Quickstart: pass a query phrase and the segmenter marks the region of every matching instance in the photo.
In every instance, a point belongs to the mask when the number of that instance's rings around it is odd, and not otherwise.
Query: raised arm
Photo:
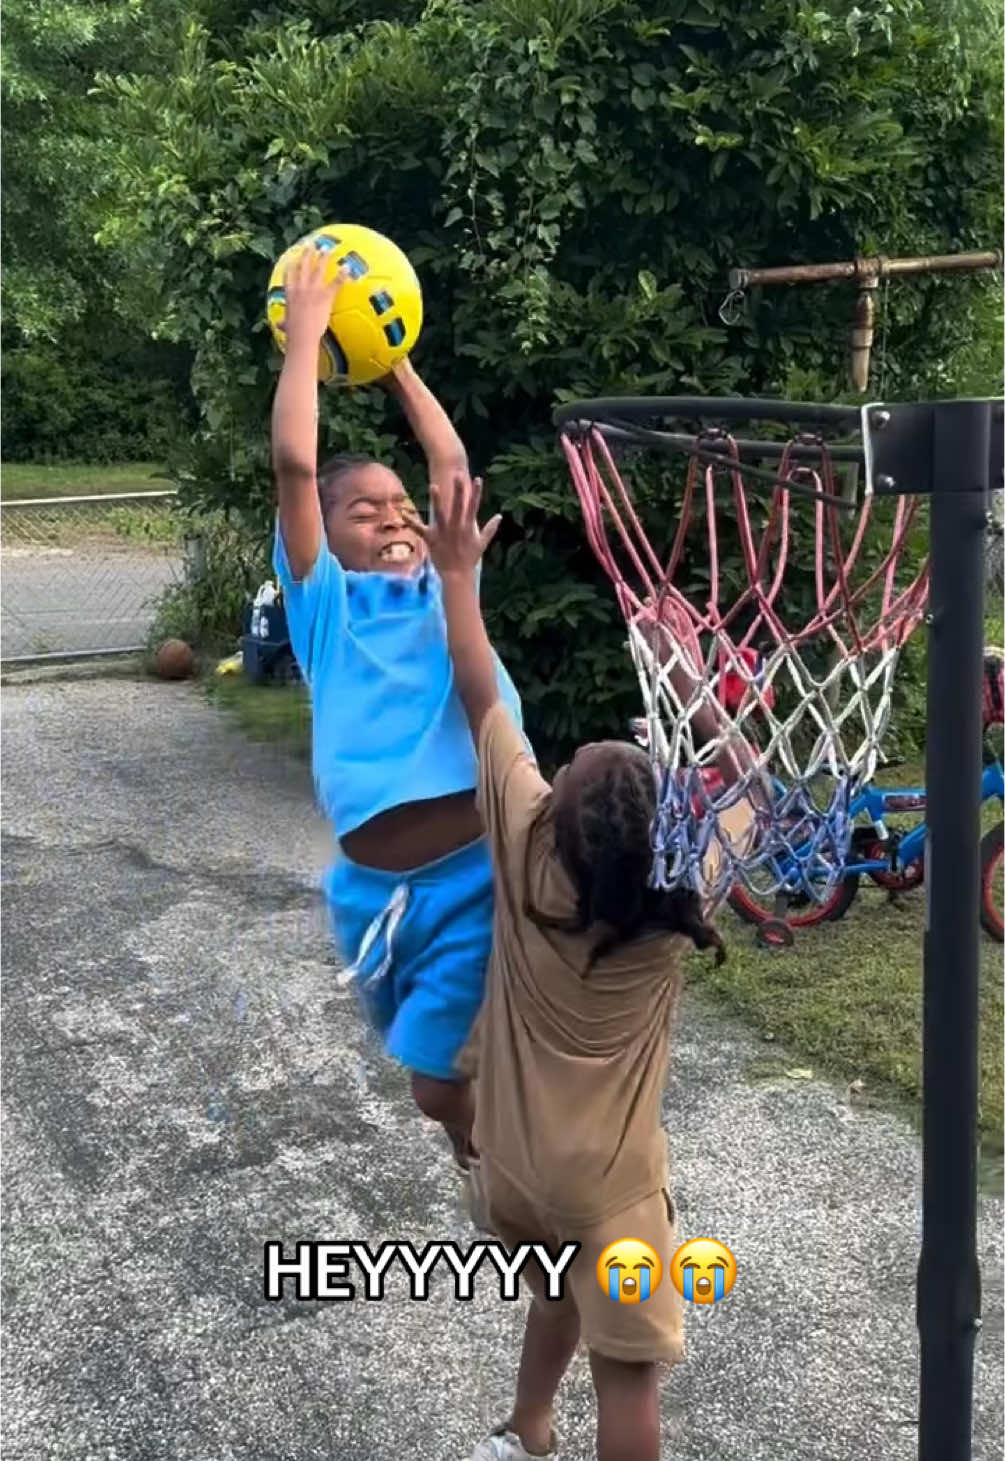
[[[408,420],[414,436],[425,454],[430,481],[446,485],[455,474],[468,472],[468,462],[466,450],[447,413],[420,377],[407,357],[396,365],[383,383],[387,391],[398,400]]]
[[[331,257],[307,247],[290,263],[285,279],[287,347],[273,405],[271,442],[273,467],[277,486],[279,524],[290,567],[297,580],[306,577],[317,560],[324,532],[316,481],[318,390],[318,351],[335,299],[345,277],[343,271],[332,277]]]
[[[718,738],[724,741],[714,763],[725,784],[729,787],[756,767],[754,752],[746,740],[734,727],[726,710],[706,700],[691,715],[691,728],[699,745]],[[651,618],[637,620],[639,629],[654,654],[665,665],[672,657],[672,636],[668,627]],[[698,682],[677,656],[668,676],[678,697],[685,705],[693,698]]]
[[[482,482],[472,482],[465,471],[453,474],[445,488],[434,479],[431,485],[433,520],[430,526],[414,520],[412,524],[428,542],[431,558],[441,578],[449,647],[457,690],[465,709],[473,737],[477,746],[483,720],[499,698],[496,666],[480,608],[477,580],[477,568],[500,523],[498,515],[480,530],[477,519]]]

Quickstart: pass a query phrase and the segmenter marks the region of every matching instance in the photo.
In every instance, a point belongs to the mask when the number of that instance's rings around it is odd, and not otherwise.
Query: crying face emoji
[[[670,1271],[673,1284],[684,1299],[701,1304],[711,1304],[729,1294],[736,1277],[736,1262],[730,1250],[718,1240],[699,1238],[683,1244],[676,1252],[671,1261]]]
[[[596,1272],[599,1286],[613,1301],[624,1304],[645,1302],[658,1288],[663,1276],[662,1263],[654,1249],[640,1240],[625,1239],[613,1242],[605,1248],[597,1262]]]

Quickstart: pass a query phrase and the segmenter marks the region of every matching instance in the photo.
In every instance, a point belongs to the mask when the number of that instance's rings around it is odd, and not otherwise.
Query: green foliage
[[[148,457],[164,459],[186,427],[187,353],[178,347],[153,344],[137,334],[109,327],[109,321],[85,321],[65,324],[57,340],[23,341],[3,351],[2,386],[4,405],[3,453],[5,461],[51,461],[77,459],[93,463],[130,461]]]
[[[269,544],[260,529],[235,513],[221,512],[191,515],[188,528],[189,550],[183,582],[168,590],[161,602],[147,642],[152,650],[166,638],[177,637],[203,650],[222,653],[232,651],[241,631],[242,615],[247,602],[271,571]]]
[[[311,760],[312,724],[310,697],[306,688],[300,683],[280,687],[273,684],[256,685],[245,679],[242,673],[211,677],[206,683],[207,692],[214,703],[221,708],[248,739],[261,743],[279,743],[285,751],[293,753],[309,764]]]
[[[946,7],[937,0],[872,0],[849,9],[830,0],[662,0],[656,7],[623,0],[429,0],[421,7],[315,0],[306,10],[276,3],[249,19],[216,4],[180,17],[170,67],[101,81],[101,101],[114,117],[106,160],[119,192],[101,233],[105,245],[144,282],[142,316],[157,335],[190,348],[201,422],[185,467],[190,501],[238,506],[263,519],[270,505],[266,431],[276,363],[263,322],[269,263],[302,232],[338,217],[368,223],[395,237],[419,268],[428,316],[415,361],[452,412],[507,524],[484,577],[493,633],[524,694],[531,731],[545,756],[589,735],[618,730],[637,702],[613,599],[586,547],[550,420],[555,402],[587,394],[799,394],[827,400],[843,394],[853,296],[843,287],[767,292],[749,299],[741,325],[727,329],[717,316],[730,266],[982,248],[1001,237],[999,24],[984,0]],[[995,372],[991,295],[976,281],[926,279],[892,287],[877,342],[889,395],[909,396]],[[416,456],[381,396],[332,394],[322,408],[330,444],[376,449],[414,477]]]
[[[94,237],[107,217],[116,178],[109,168],[110,109],[92,94],[96,73],[109,65],[156,68],[165,58],[167,0],[11,0],[4,7],[2,75],[4,182],[2,201],[2,252],[5,305],[3,351],[4,449],[7,460],[49,460],[77,455],[99,463],[162,454],[188,409],[187,350],[151,348],[142,315],[145,284],[129,260],[118,261]],[[134,311],[131,331],[121,323],[129,307]]]
[[[2,219],[5,326],[24,341],[57,340],[67,325],[116,307],[117,295],[130,269],[115,270],[107,253],[98,247],[94,237],[107,214],[116,183],[108,148],[109,110],[93,92],[96,74],[109,66],[156,71],[166,60],[168,0],[47,0],[9,0],[4,9],[2,77],[4,177]]]

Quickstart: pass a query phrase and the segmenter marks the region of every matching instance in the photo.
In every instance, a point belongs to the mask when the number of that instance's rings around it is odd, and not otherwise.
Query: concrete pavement
[[[262,1289],[264,1241],[470,1238],[440,1139],[413,1111],[402,1075],[386,1064],[359,1023],[352,994],[339,988],[315,887],[330,847],[304,769],[275,749],[245,745],[189,685],[95,680],[10,686],[3,693],[3,1453],[6,1461],[463,1461],[476,1437],[507,1412],[523,1315],[477,1279],[473,1302],[457,1303],[434,1273],[429,1302],[410,1302],[402,1269],[381,1303],[266,1303]],[[913,1304],[920,1215],[918,1138],[897,1115],[849,1106],[842,1092],[820,1081],[750,1080],[749,1069],[766,1047],[689,994],[683,1002],[667,1101],[683,1235],[720,1237],[736,1254],[740,1276],[725,1302],[688,1315],[689,1357],[665,1386],[666,1456],[679,1461],[908,1461],[916,1455],[916,1339]],[[975,1458],[1000,1461],[1002,1446],[1002,1202],[984,1198],[980,1209],[986,1321],[978,1345]],[[592,1456],[593,1394],[580,1357],[562,1395],[559,1422],[568,1461]]]
[[[2,651],[4,659],[27,655],[130,649],[145,643],[158,603],[165,591],[182,577],[181,556],[161,550],[146,551],[123,547],[79,545],[52,547],[17,545],[4,544],[0,566],[0,618],[3,624]]]

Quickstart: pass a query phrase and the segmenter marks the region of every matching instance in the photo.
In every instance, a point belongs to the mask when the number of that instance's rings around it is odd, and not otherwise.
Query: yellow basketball
[[[291,246],[277,262],[270,276],[267,299],[267,317],[279,350],[286,351],[284,278],[290,261],[305,247],[313,247],[331,255],[331,272],[345,265],[351,275],[337,297],[319,352],[318,377],[321,382],[345,385],[367,385],[386,375],[394,364],[410,352],[419,337],[423,319],[422,294],[417,276],[404,253],[386,237],[362,225],[332,224],[317,230]]]

